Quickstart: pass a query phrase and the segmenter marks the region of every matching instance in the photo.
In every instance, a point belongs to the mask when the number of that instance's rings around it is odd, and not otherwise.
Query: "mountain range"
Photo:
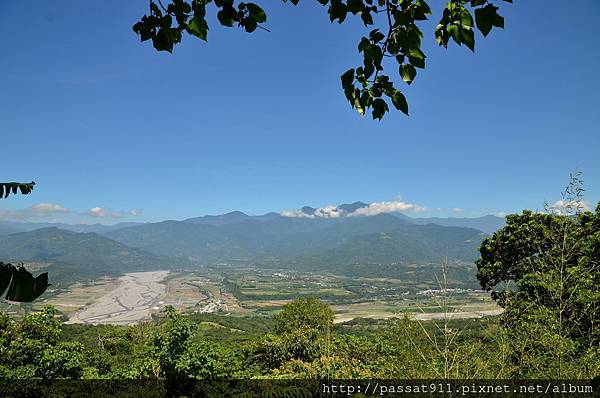
[[[54,227],[69,231],[83,233],[103,233],[130,226],[142,225],[142,223],[128,222],[117,223],[112,225],[97,224],[77,224],[55,223],[42,223],[24,222],[4,221],[0,221],[0,236],[21,232],[27,232],[45,228]]]
[[[492,216],[477,218],[412,218],[400,213],[385,213],[371,214],[373,209],[362,201],[324,209],[306,206],[289,216],[275,212],[257,216],[251,216],[238,211],[221,215],[197,217],[179,221],[172,220],[153,223],[123,223],[110,226],[100,225],[36,224],[32,223],[0,222],[0,259],[7,261],[42,262],[57,264],[56,269],[67,269],[71,273],[90,277],[139,270],[190,268],[205,265],[245,264],[264,267],[327,271],[343,274],[372,274],[377,268],[383,276],[393,276],[395,270],[404,265],[440,263],[445,256],[452,261],[472,264],[478,255],[478,247],[483,237],[503,225],[504,219]]]

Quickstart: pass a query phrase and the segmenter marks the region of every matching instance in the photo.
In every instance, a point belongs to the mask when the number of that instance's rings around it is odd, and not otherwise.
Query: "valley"
[[[495,314],[498,310],[487,293],[479,291],[475,263],[482,238],[505,222],[503,218],[488,216],[477,218],[412,218],[397,212],[371,214],[373,207],[360,201],[330,209],[337,216],[331,217],[324,210],[306,206],[297,211],[251,216],[238,211],[220,215],[147,223],[121,223],[112,226],[20,223],[0,223],[0,258],[14,263],[24,262],[34,273],[48,272],[50,286],[42,298],[33,304],[16,305],[0,303],[0,309],[15,315],[42,308],[46,303],[55,306],[66,322],[85,324],[131,324],[149,319],[168,305],[189,313],[207,314],[272,316],[287,303],[299,297],[317,296],[329,303],[336,313],[336,323],[359,318],[386,319],[407,312],[427,320],[444,311],[439,304],[440,281],[446,279],[447,311],[464,318]],[[447,263],[443,278],[441,263]]]
[[[298,297],[311,296],[322,298],[330,304],[335,313],[335,323],[347,322],[356,318],[385,319],[401,316],[407,313],[416,319],[428,320],[444,317],[444,308],[441,304],[442,292],[426,284],[383,278],[353,278],[330,274],[320,274],[258,269],[230,268],[224,271],[207,268],[197,272],[180,272],[154,271],[129,273],[117,278],[103,278],[85,285],[77,284],[61,291],[55,291],[52,297],[43,300],[33,307],[38,309],[47,304],[54,305],[69,323],[98,324],[132,324],[147,320],[169,305],[187,313],[239,316],[251,315],[269,317],[281,310],[282,306]],[[452,319],[478,318],[499,313],[499,309],[486,292],[462,287],[455,282],[446,291],[446,310]]]

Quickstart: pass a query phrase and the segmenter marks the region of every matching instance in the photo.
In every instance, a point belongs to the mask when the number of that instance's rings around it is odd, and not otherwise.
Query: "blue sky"
[[[355,46],[366,31],[356,18],[342,26],[329,23],[325,10],[315,1],[304,0],[299,7],[272,0],[256,1],[267,9],[271,33],[260,31],[250,34],[212,24],[208,43],[187,37],[172,55],[157,52],[147,43],[140,43],[130,27],[147,9],[147,1],[87,0],[21,2],[0,0],[0,129],[3,159],[0,180],[37,181],[33,195],[13,197],[0,203],[0,218],[102,222],[173,219],[238,210],[253,214],[360,200],[374,202],[400,200],[429,210],[416,215],[472,216],[542,207],[544,201],[555,201],[573,169],[582,170],[590,204],[600,200],[600,79],[598,75],[600,55],[596,31],[600,13],[600,1],[582,0],[568,13],[554,1],[534,0],[500,3],[507,27],[478,40],[475,55],[464,47],[438,48],[433,37],[434,20],[425,26],[424,46],[428,64],[411,87],[398,83],[409,99],[411,117],[393,112],[381,122],[359,117],[348,105],[340,88],[339,74],[361,62]],[[444,3],[430,0],[435,21]],[[388,74],[398,77],[393,66]],[[97,217],[88,215],[93,207]]]

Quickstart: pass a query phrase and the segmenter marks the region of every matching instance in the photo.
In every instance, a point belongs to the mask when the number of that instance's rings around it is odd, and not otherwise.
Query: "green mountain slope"
[[[471,228],[447,227],[433,224],[417,225],[387,213],[374,216],[337,218],[333,219],[277,217],[261,220],[251,219],[219,225],[194,224],[187,222],[171,221],[126,228],[111,232],[105,235],[129,246],[140,248],[156,254],[189,257],[204,264],[245,261],[252,264],[273,267],[290,267],[300,270],[333,270],[344,274],[352,266],[359,264],[439,264],[446,255],[453,261],[472,262],[478,257],[477,249],[483,236],[482,232]]]
[[[105,275],[117,275],[124,272],[145,270],[168,269],[182,260],[173,260],[162,258],[139,249],[130,247],[94,233],[78,233],[51,227],[28,232],[18,233],[0,237],[0,258],[8,261],[39,262],[54,263],[58,265],[54,268],[58,271],[67,269],[78,274],[79,276],[94,277]]]
[[[438,217],[418,218],[410,218],[410,221],[415,224],[424,225],[431,224],[446,226],[472,228],[477,229],[491,235],[497,230],[503,227],[506,221],[504,217],[499,217],[492,215],[487,215],[482,217],[472,218],[459,218],[455,217],[443,218]]]

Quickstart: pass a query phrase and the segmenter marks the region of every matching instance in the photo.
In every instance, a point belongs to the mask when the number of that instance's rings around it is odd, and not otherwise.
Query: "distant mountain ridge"
[[[381,213],[373,215],[349,215],[370,206],[362,201],[323,208],[303,207],[300,216],[295,213],[289,216],[274,212],[256,216],[237,211],[219,215],[190,218],[182,221],[171,220],[153,223],[123,223],[112,225],[77,225],[55,224],[65,228],[50,227],[46,224],[0,222],[0,260],[49,262],[61,264],[63,271],[95,276],[133,271],[226,264],[245,264],[257,266],[368,275],[376,270],[379,276],[407,276],[407,264],[428,266],[433,263],[439,264],[445,256],[458,263],[472,264],[478,256],[478,247],[486,232],[491,233],[504,224],[504,219],[493,216],[474,218],[413,218],[400,213]],[[402,268],[406,274],[397,273]]]
[[[481,216],[483,217],[471,218],[459,218],[455,217],[443,218],[438,217],[416,218],[411,218],[411,222],[422,225],[429,224],[435,224],[443,226],[464,227],[477,229],[485,233],[490,235],[505,225],[505,218],[492,215]]]
[[[386,263],[403,263],[408,262],[421,263],[440,262],[445,255],[455,260],[473,262],[477,256],[477,249],[484,235],[481,231],[471,228],[442,226],[434,224],[419,225],[390,214],[381,214],[367,217],[313,218],[279,216],[265,219],[244,216],[242,221],[214,224],[215,219],[204,219],[207,224],[171,221],[124,228],[106,233],[104,236],[129,246],[138,248],[157,255],[186,257],[206,264],[239,261],[256,264],[296,264],[303,267],[313,268],[312,263],[316,268],[327,269],[331,264],[352,263],[376,259]],[[392,237],[397,247],[373,239],[382,234]],[[371,247],[363,242],[372,242]]]
[[[121,229],[143,225],[148,223],[123,222],[110,225],[100,224],[89,224],[43,223],[8,221],[0,221],[0,236],[20,232],[26,232],[48,227],[54,227],[75,232],[85,233],[92,232],[104,234]],[[423,225],[431,223],[443,226],[456,226],[477,229],[490,235],[505,224],[505,218],[492,215],[472,218],[444,217],[427,217],[421,218],[411,217],[399,212],[384,213],[391,214],[399,218],[415,224]],[[248,220],[257,220],[262,221],[285,217],[285,213],[270,212],[262,215],[249,215],[241,211],[234,211],[219,215],[208,215],[184,219],[183,221],[188,223],[218,226],[237,223]],[[368,208],[369,204],[359,201],[334,207],[340,212],[341,218],[363,208]],[[314,216],[319,209],[311,206],[304,206],[298,211],[308,216]]]
[[[117,223],[112,225],[97,224],[77,224],[55,223],[39,223],[27,222],[5,221],[0,221],[0,236],[21,232],[27,232],[50,227],[54,227],[65,230],[82,233],[88,233],[92,232],[97,233],[102,233],[126,227],[142,225],[144,223],[128,222]]]
[[[58,281],[73,281],[79,278],[87,278],[92,279],[106,275],[119,275],[126,272],[167,269],[190,263],[182,259],[172,259],[155,255],[139,249],[130,247],[95,233],[80,233],[64,230],[54,227],[48,227],[32,231],[17,233],[0,237],[0,258],[5,261],[51,263],[51,277],[53,285]]]
[[[418,225],[433,224],[444,226],[453,226],[477,229],[487,234],[491,234],[505,225],[505,218],[492,215],[487,215],[479,217],[450,217],[446,218],[440,217],[411,217],[403,213],[398,212],[380,213],[383,214],[390,214],[402,219]],[[186,219],[182,221],[198,224],[216,225],[215,226],[230,224],[247,220],[271,220],[278,217],[292,217],[285,214],[289,212],[278,213],[272,212],[257,216],[248,215],[240,211],[234,211],[221,215],[210,215]],[[369,204],[357,200],[356,202],[348,204],[342,204],[334,207],[340,213],[335,215],[341,217],[346,217],[360,209],[368,208]],[[320,209],[309,206],[302,206],[294,216],[298,218],[315,218]]]

